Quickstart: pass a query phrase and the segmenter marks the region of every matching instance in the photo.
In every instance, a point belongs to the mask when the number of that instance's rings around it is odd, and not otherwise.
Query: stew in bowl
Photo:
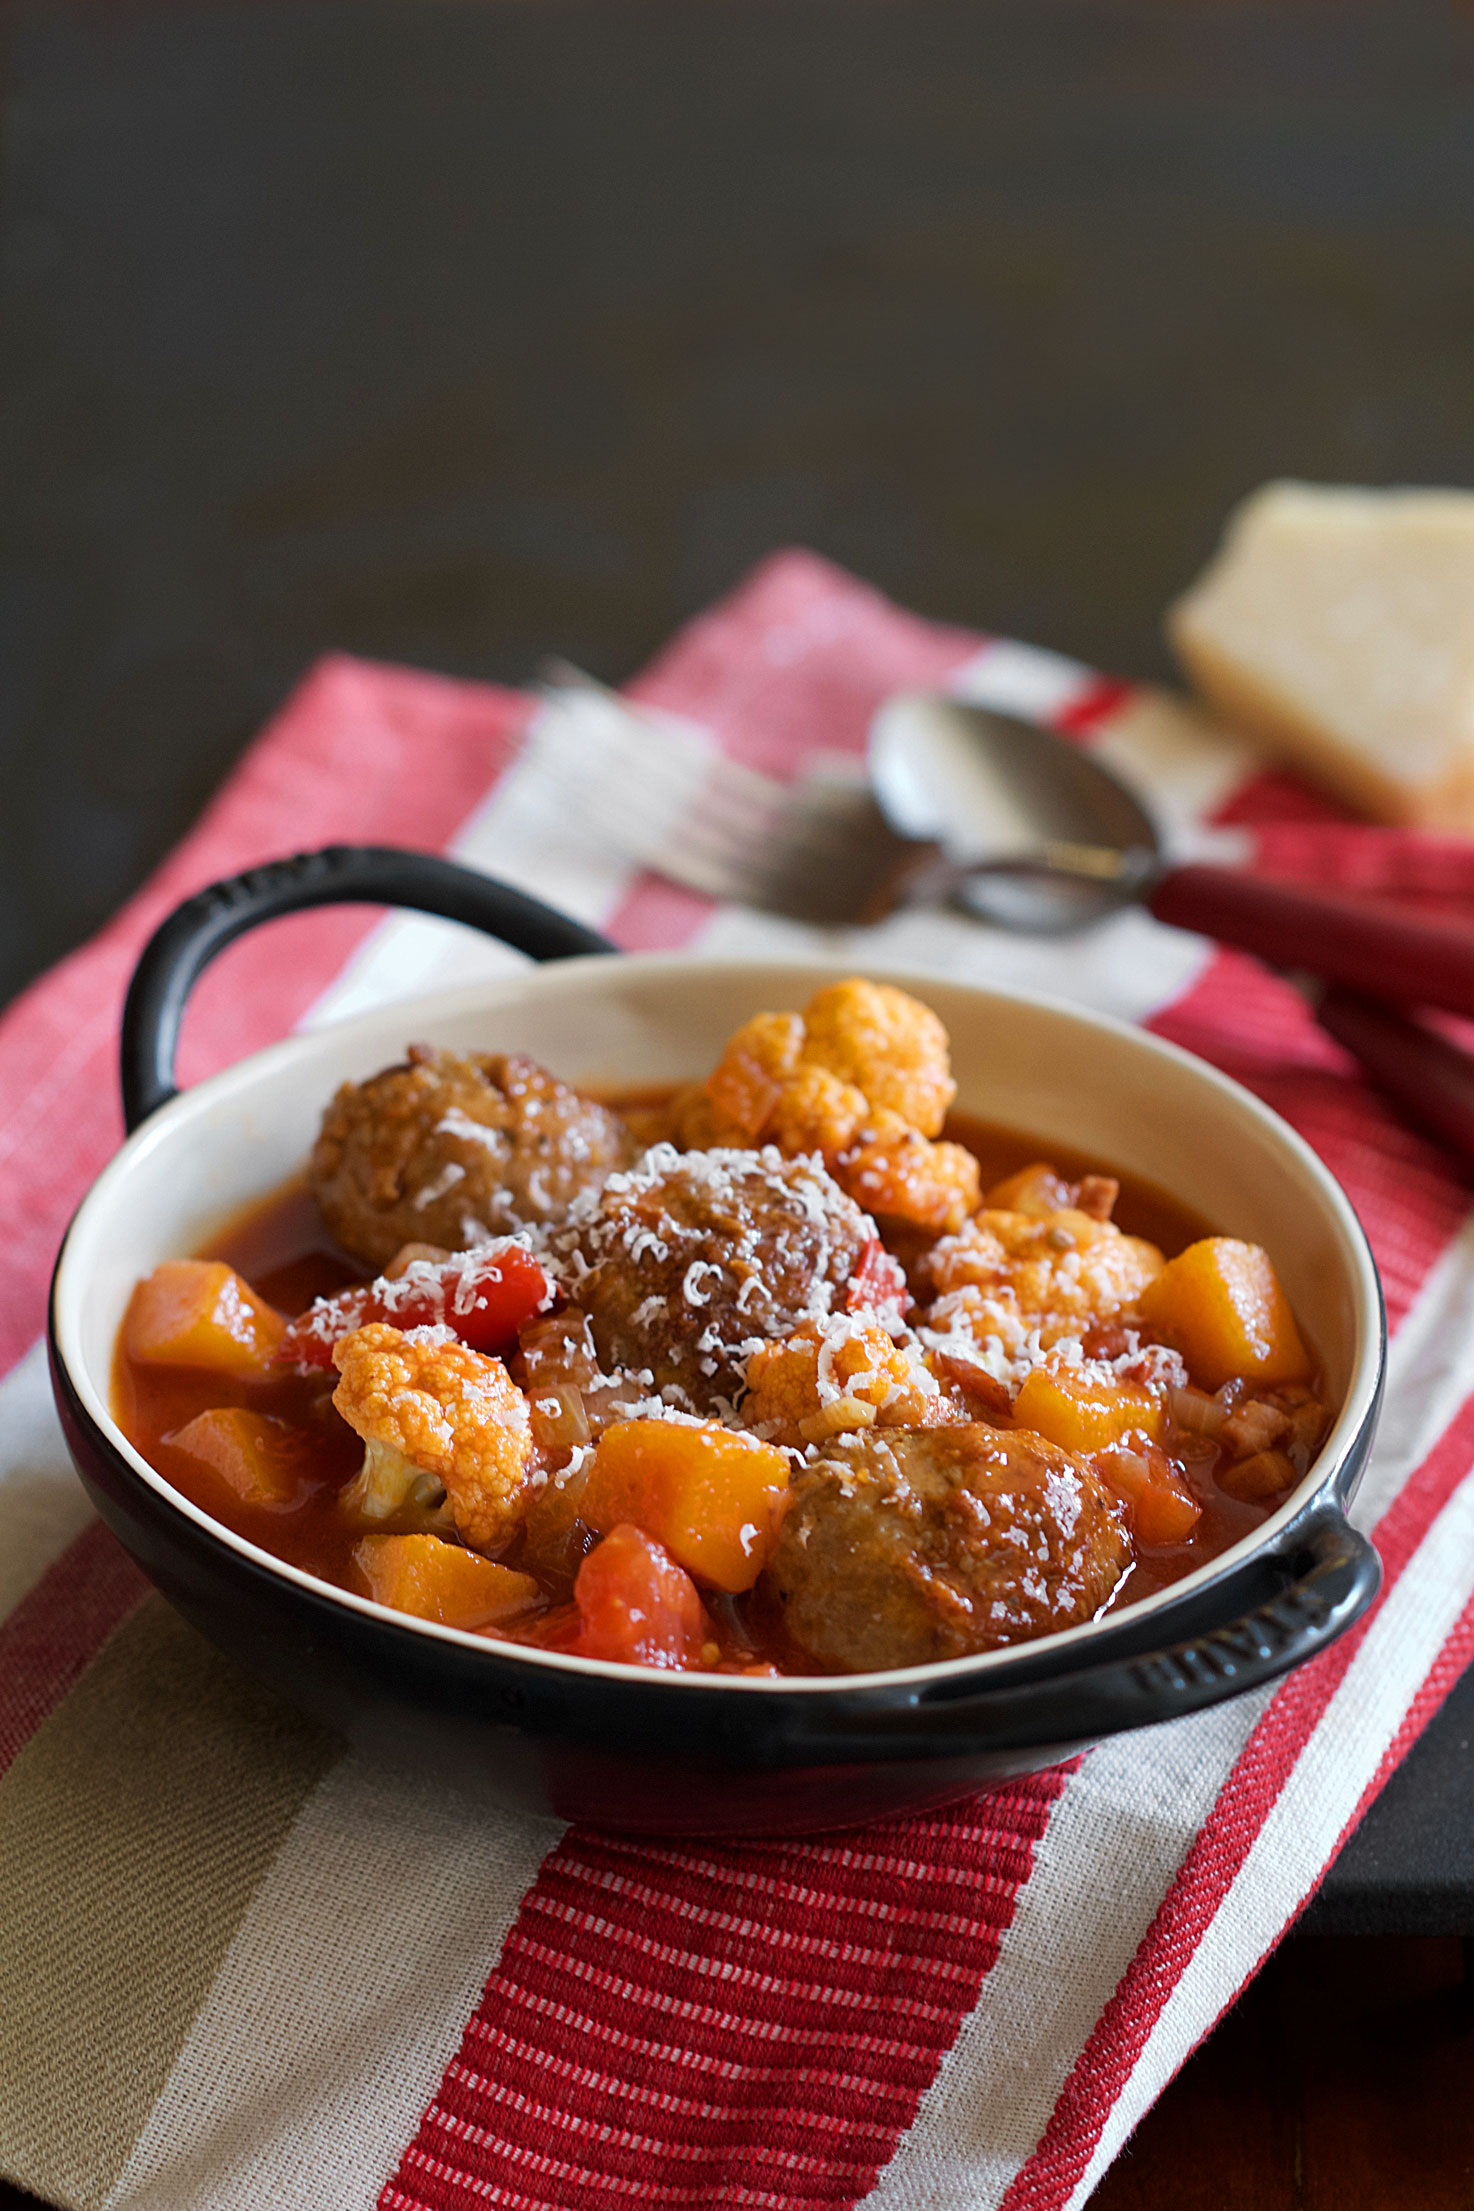
[[[1304,1476],[1330,1423],[1312,1358],[1263,1246],[1209,1233],[1158,1193],[959,1118],[945,1027],[918,995],[854,975],[821,987],[799,1012],[761,1011],[739,1027],[706,1077],[667,1096],[612,1104],[583,1095],[528,1057],[422,1047],[328,1102],[305,1183],[233,1226],[207,1253],[163,1262],[134,1289],[121,1332],[113,1403],[124,1434],[201,1509],[325,1580],[411,1615],[532,1647],[657,1668],[756,1675],[864,1673],[970,1656],[1080,1625],[1182,1578],[1258,1526]]]
[[[1141,1031],[1017,993],[843,965],[600,955],[590,931],[448,862],[375,850],[305,855],[204,893],[167,922],[139,967],[124,1042],[125,1093],[136,1131],[80,1207],[58,1262],[50,1321],[54,1386],[74,1458],[100,1510],[166,1596],[221,1646],[339,1729],[518,1802],[646,1830],[753,1833],[832,1827],[952,1797],[1116,1731],[1181,1715],[1269,1680],[1325,1647],[1371,1600],[1378,1564],[1345,1512],[1373,1435],[1384,1340],[1377,1279],[1351,1208],[1297,1136],[1236,1084]],[[359,896],[470,918],[551,964],[301,1034],[176,1097],[168,1073],[189,982],[228,937],[271,913]]]

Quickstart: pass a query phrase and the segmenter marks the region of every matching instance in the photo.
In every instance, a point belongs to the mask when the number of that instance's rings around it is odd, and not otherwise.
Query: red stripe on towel
[[[1136,687],[1121,679],[1099,676],[1090,680],[1082,691],[1053,717],[1055,726],[1071,735],[1085,735],[1097,729],[1129,702]]]
[[[1057,1770],[992,1789],[958,1810],[875,1828],[841,1843],[661,1846],[573,1829],[542,1868],[435,2100],[381,2201],[386,2211],[453,2211],[489,2202],[531,2211],[588,2211],[619,2198],[655,2207],[740,2205],[842,2211],[866,2195],[906,2129],[990,1969],[1065,1774]]]
[[[871,717],[882,700],[896,690],[940,687],[987,642],[977,633],[924,620],[813,553],[789,550],[764,561],[729,597],[682,629],[630,689],[640,701],[698,719],[729,756],[786,779],[814,752],[864,755]]]
[[[47,1717],[59,1705],[106,1640],[148,1593],[149,1585],[107,1528],[95,1521],[76,1538],[0,1625],[0,1775]]]

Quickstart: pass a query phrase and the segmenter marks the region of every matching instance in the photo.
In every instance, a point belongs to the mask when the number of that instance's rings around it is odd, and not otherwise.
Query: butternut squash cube
[[[176,1260],[163,1263],[135,1287],[125,1318],[124,1337],[127,1354],[141,1363],[211,1369],[236,1377],[264,1377],[287,1326],[285,1318],[264,1302],[232,1268],[218,1261]]]
[[[518,1616],[540,1600],[538,1584],[530,1577],[496,1563],[458,1544],[428,1533],[367,1535],[355,1546],[353,1557],[377,1602],[420,1618],[463,1629],[474,1629]]]
[[[285,1509],[298,1501],[308,1477],[309,1447],[306,1436],[286,1422],[236,1406],[203,1412],[165,1440],[173,1447],[209,1469],[245,1504]]]
[[[1181,1350],[1194,1384],[1213,1391],[1235,1377],[1264,1385],[1305,1382],[1312,1366],[1270,1259],[1261,1246],[1215,1236],[1194,1243],[1173,1259],[1140,1295],[1138,1309],[1149,1326],[1160,1331]]]
[[[698,1426],[659,1420],[632,1420],[609,1427],[601,1436],[583,1495],[582,1518],[594,1530],[605,1534],[628,1523],[656,1541],[699,1582],[734,1594],[752,1587],[767,1561],[789,1484],[789,1465],[782,1452],[758,1439],[711,1424]]]
[[[1069,1367],[1033,1368],[1022,1383],[1012,1410],[1016,1425],[1076,1453],[1092,1453],[1133,1434],[1158,1441],[1165,1421],[1162,1402],[1138,1383],[1093,1381]]]

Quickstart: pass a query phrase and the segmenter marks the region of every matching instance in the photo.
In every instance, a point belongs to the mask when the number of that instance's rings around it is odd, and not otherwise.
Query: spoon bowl
[[[940,863],[919,874],[909,898],[945,899],[999,926],[1029,932],[1059,933],[1091,925],[1112,910],[1144,896],[1163,870],[1159,833],[1145,805],[1083,747],[1040,725],[942,694],[894,695],[877,713],[870,732],[868,766],[872,791],[891,828],[900,835],[939,849]]]

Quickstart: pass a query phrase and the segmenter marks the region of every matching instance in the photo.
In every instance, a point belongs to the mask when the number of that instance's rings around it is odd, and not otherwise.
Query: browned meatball
[[[569,1238],[552,1240],[572,1299],[588,1313],[602,1368],[650,1371],[653,1390],[677,1387],[698,1412],[735,1400],[744,1386],[746,1356],[762,1341],[789,1334],[801,1319],[844,1309],[843,1288],[874,1229],[866,1217],[813,1159],[786,1160],[774,1149],[677,1152],[664,1145],[653,1149],[632,1173],[611,1178],[596,1201],[585,1201]]]
[[[426,1242],[460,1250],[491,1235],[563,1218],[579,1192],[593,1188],[634,1155],[634,1141],[618,1115],[574,1091],[526,1056],[461,1055],[412,1046],[407,1061],[357,1085],[343,1085],[327,1109],[310,1164],[310,1183],[329,1229],[346,1249],[381,1267],[407,1242]]]
[[[1132,1559],[1120,1511],[1088,1463],[1034,1435],[970,1424],[873,1432],[839,1442],[799,1474],[764,1583],[794,1642],[822,1668],[845,1672],[891,1669],[965,1656],[1072,1626],[1091,1618],[1114,1591]]]

